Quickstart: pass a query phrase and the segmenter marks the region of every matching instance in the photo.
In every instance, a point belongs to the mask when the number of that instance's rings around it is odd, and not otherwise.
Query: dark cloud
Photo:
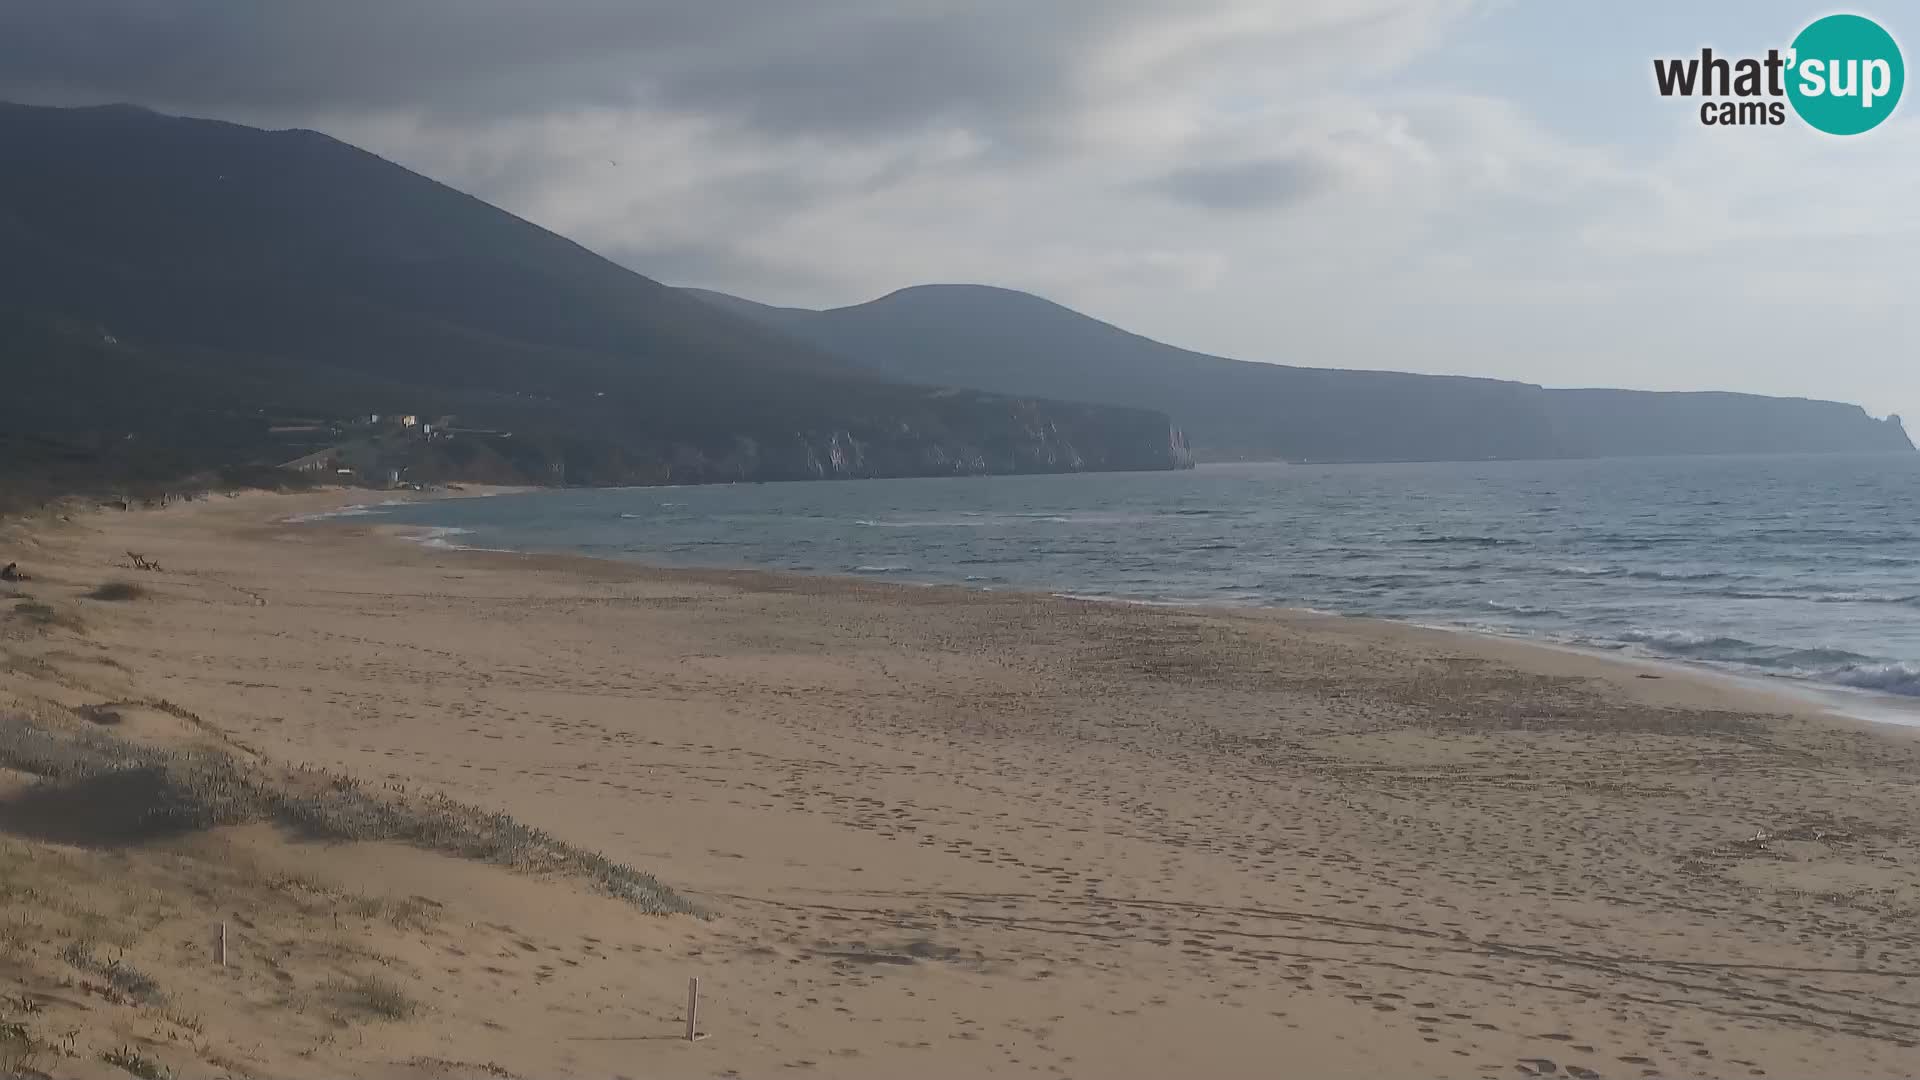
[[[1338,185],[1339,172],[1331,160],[1303,152],[1224,164],[1195,165],[1170,171],[1154,182],[1153,187],[1176,200],[1205,209],[1235,211],[1275,209],[1299,203]]]
[[[1069,56],[1144,0],[1055,0],[1044,4],[991,0],[524,0],[0,0],[0,97],[51,104],[123,101],[211,113],[278,111],[293,114],[413,107],[444,115],[532,112],[639,101],[737,118],[762,128],[806,131],[865,131],[920,125],[944,115],[964,119],[1041,107],[1068,91]]]
[[[547,4],[504,3],[498,0],[330,0],[316,3],[260,3],[250,0],[81,0],[8,0],[7,34],[0,36],[0,79],[11,89],[199,107],[344,109],[454,101],[503,83],[542,82],[551,101],[593,96],[609,64],[648,41],[688,38],[693,27],[676,26],[671,6],[570,0]]]

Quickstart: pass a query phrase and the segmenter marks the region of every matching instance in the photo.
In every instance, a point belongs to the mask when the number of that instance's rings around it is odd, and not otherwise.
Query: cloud
[[[1340,174],[1331,162],[1306,152],[1253,160],[1184,167],[1168,172],[1153,185],[1169,196],[1202,208],[1225,210],[1269,209],[1297,204],[1338,184]]]
[[[1011,136],[1027,125],[1043,128],[1095,101],[1163,92],[1208,69],[1304,85],[1347,58],[1344,49],[1325,56],[1323,47],[1357,35],[1368,40],[1367,55],[1388,58],[1431,43],[1437,13],[1457,12],[1463,0],[1192,0],[1176,6],[1149,0],[703,0],[328,0],[324,3],[262,3],[256,0],[64,0],[47,4],[12,3],[0,45],[0,96],[46,102],[132,101],[197,111],[246,109],[312,113],[405,109],[474,120],[634,105],[684,110],[776,132],[896,132],[933,124],[965,124]],[[1225,54],[1243,54],[1249,62],[1220,66]]]

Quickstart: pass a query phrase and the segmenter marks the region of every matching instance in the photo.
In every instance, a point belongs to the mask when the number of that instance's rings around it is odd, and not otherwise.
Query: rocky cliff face
[[[1015,403],[1013,423],[988,438],[957,430],[921,431],[904,424],[890,430],[840,428],[772,437],[736,436],[729,447],[713,448],[678,442],[652,460],[628,458],[624,468],[614,471],[584,463],[568,468],[566,482],[575,484],[680,483],[1018,474],[1096,471],[1149,471],[1192,467],[1175,447],[1163,418],[1153,417],[1117,423],[1109,416],[1059,416],[1057,410],[1067,407],[1028,401]]]
[[[919,409],[859,424],[845,424],[803,431],[736,433],[723,442],[677,441],[660,449],[628,477],[661,467],[663,482],[832,479],[923,476],[1162,470],[1191,467],[1164,415],[1150,411],[951,391],[933,391]],[[568,467],[568,483],[632,482],[602,475],[602,470]]]
[[[1158,413],[982,395],[949,395],[960,415],[923,414],[876,423],[793,431],[738,432],[698,439],[620,442],[602,438],[529,435],[469,437],[389,445],[377,473],[399,468],[410,482],[482,482],[606,486],[1113,471],[1151,471],[1193,467],[1181,436]]]

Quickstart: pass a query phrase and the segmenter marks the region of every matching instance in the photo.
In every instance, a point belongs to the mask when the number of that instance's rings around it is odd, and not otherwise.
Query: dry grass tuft
[[[84,623],[73,613],[58,609],[42,601],[28,599],[16,601],[11,610],[12,617],[32,627],[43,630],[62,629],[77,633],[84,633]]]
[[[377,976],[360,976],[349,982],[334,981],[328,984],[327,991],[339,1001],[356,1009],[389,1020],[397,1021],[409,1019],[418,1013],[420,1006],[397,982]]]
[[[0,1023],[0,1076],[11,1078],[43,1075],[35,1067],[42,1055],[50,1049],[33,1037],[24,1025],[17,1023]]]
[[[354,915],[368,919],[383,919],[397,929],[419,931],[431,928],[437,920],[439,904],[427,898],[416,896],[397,898],[377,896],[355,896],[347,901],[347,910]]]
[[[144,586],[135,583],[122,581],[110,581],[100,585],[87,595],[89,599],[108,602],[128,602],[144,599],[150,594]]]
[[[121,959],[109,961],[102,972],[112,987],[137,1002],[145,1004],[159,1004],[165,1002],[165,996],[162,992],[157,981]]]
[[[164,1003],[166,998],[155,980],[121,958],[102,963],[97,957],[93,939],[79,938],[69,943],[61,952],[61,957],[75,969],[104,979],[110,987],[130,1000],[142,1004],[156,1005]]]
[[[139,1051],[129,1045],[121,1048],[104,1052],[100,1057],[103,1061],[144,1080],[171,1080],[174,1074],[159,1063],[143,1056]]]
[[[12,913],[0,918],[0,957],[15,958],[28,951],[38,940],[40,935],[39,928],[22,913]],[[10,896],[0,897],[0,901],[14,899]]]
[[[150,746],[133,742],[99,728],[56,730],[18,714],[0,715],[0,765],[53,780],[0,808],[15,829],[70,843],[118,843],[258,821],[275,822],[318,840],[403,842],[432,851],[530,872],[578,876],[650,913],[696,913],[694,906],[651,876],[572,845],[509,817],[436,795],[423,798],[366,792],[352,777],[323,770],[275,770],[242,762],[221,749]]]
[[[125,703],[115,702],[108,702],[95,705],[83,705],[74,708],[75,714],[92,723],[105,726],[119,725],[125,718],[116,708]]]

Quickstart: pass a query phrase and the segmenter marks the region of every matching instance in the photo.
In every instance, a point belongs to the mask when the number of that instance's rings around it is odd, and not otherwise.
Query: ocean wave
[[[1823,668],[1872,663],[1873,658],[1842,649],[1817,647],[1802,649],[1784,649],[1771,654],[1754,662],[1754,666],[1783,669],[1796,674],[1810,674]]]
[[[356,504],[331,510],[311,512],[294,515],[281,519],[282,524],[301,524],[338,518],[379,515],[384,509],[409,505],[409,500],[391,499],[379,503],[365,504]]]
[[[370,507],[353,506],[334,510],[297,514],[281,519],[281,524],[303,524],[326,520],[349,517],[373,515],[376,511]]]
[[[1616,640],[1672,657],[1772,671],[1805,678],[1824,678],[1823,672],[1879,662],[1872,657],[1840,648],[1761,644],[1731,636],[1705,634],[1682,629],[1633,629],[1618,634]]]
[[[1920,663],[1904,662],[1870,663],[1845,664],[1822,672],[1815,677],[1820,681],[1860,689],[1902,696],[1920,697]]]
[[[1620,633],[1617,640],[1678,653],[1691,653],[1711,651],[1750,651],[1759,648],[1755,643],[1732,637],[1707,635],[1683,629],[1652,629],[1632,628]]]
[[[1768,543],[1789,543],[1800,545],[1840,544],[1850,546],[1871,546],[1920,543],[1920,536],[1908,533],[1875,533],[1852,529],[1813,529],[1786,529],[1757,530],[1748,534],[1752,539]]]
[[[1701,591],[1700,595],[1729,599],[1752,600],[1787,600],[1823,604],[1872,604],[1920,607],[1920,594],[1863,592],[1857,591],[1821,591],[1817,589],[1796,591],[1774,591],[1725,588]]]
[[[1332,580],[1369,590],[1377,590],[1428,584],[1433,580],[1428,575],[1404,573],[1333,575]]]
[[[458,527],[431,527],[405,538],[426,547],[454,550],[468,550],[467,546],[453,542],[450,537],[472,535],[473,529]]]
[[[1469,535],[1447,536],[1411,538],[1405,542],[1412,544],[1487,547],[1520,545],[1522,541],[1516,539],[1486,536]]]
[[[902,565],[880,565],[857,565],[849,568],[849,572],[863,574],[882,574],[904,572],[910,571],[910,567]]]
[[[1206,604],[1204,600],[1172,598],[1155,598],[1116,594],[1055,592],[1051,594],[1054,598],[1094,603],[1163,608],[1191,607]]]
[[[1587,578],[1624,578],[1643,581],[1706,581],[1723,579],[1731,576],[1724,571],[1706,570],[1634,569],[1620,566],[1603,566],[1584,564],[1568,564],[1551,568],[1548,572],[1553,575]]]
[[[1852,592],[1837,592],[1835,593],[1815,594],[1807,598],[1816,603],[1844,603],[1889,604],[1920,607],[1920,594],[1897,595],[1893,594]]]
[[[1586,542],[1602,547],[1611,547],[1625,549],[1634,549],[1675,544],[1697,544],[1702,542],[1701,537],[1692,535],[1652,535],[1602,534],[1586,538]]]
[[[1491,600],[1485,600],[1484,604],[1487,608],[1518,617],[1535,618],[1552,618],[1565,617],[1565,613],[1557,609]]]
[[[1722,579],[1728,576],[1725,572],[1700,570],[1691,571],[1654,569],[1629,571],[1625,573],[1626,577],[1636,580],[1669,581],[1701,581]]]

